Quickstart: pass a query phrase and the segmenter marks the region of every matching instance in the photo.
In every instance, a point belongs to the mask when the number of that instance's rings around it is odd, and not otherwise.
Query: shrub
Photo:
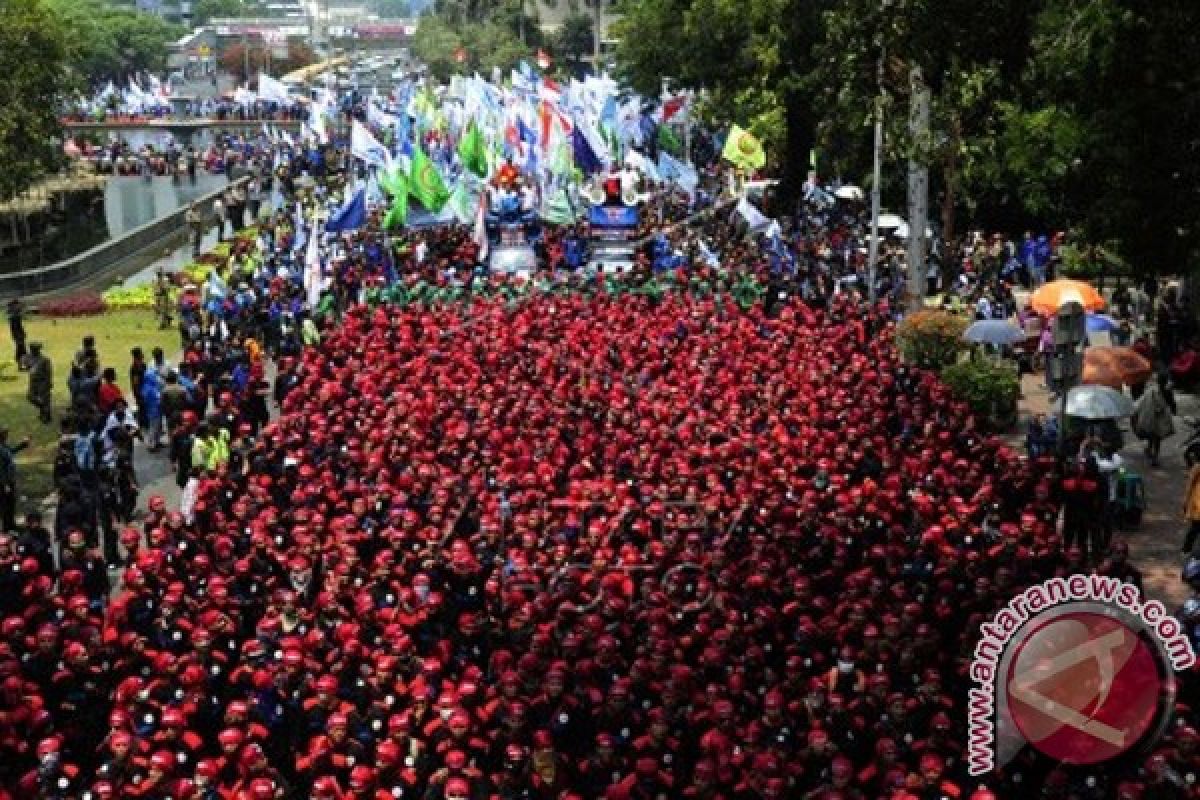
[[[149,284],[133,287],[115,287],[104,292],[102,296],[108,310],[127,310],[131,309],[150,310],[155,309],[155,288]],[[172,290],[172,300],[176,295],[178,291]]]
[[[964,317],[938,310],[924,310],[911,313],[897,326],[895,339],[901,356],[906,362],[926,369],[937,369],[954,363],[964,344],[961,338],[969,323]]]
[[[103,314],[106,310],[106,305],[101,295],[93,291],[86,291],[40,303],[37,308],[40,314],[47,317],[76,317]]]
[[[1015,422],[1020,386],[1018,372],[1015,365],[1008,362],[984,358],[979,358],[953,364],[944,368],[941,373],[942,380],[957,399],[967,404],[974,413],[992,429],[1005,429]]]

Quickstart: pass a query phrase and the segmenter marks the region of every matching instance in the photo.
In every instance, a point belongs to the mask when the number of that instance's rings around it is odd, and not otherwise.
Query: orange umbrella
[[[1087,384],[1108,386],[1119,389],[1124,385],[1132,386],[1146,382],[1153,375],[1153,368],[1149,361],[1130,347],[1088,347],[1084,354],[1083,383]]]
[[[1061,279],[1044,284],[1033,293],[1030,299],[1031,306],[1040,314],[1048,316],[1056,314],[1061,306],[1069,302],[1078,302],[1088,311],[1100,311],[1106,306],[1105,300],[1095,288],[1085,282],[1067,279]]]

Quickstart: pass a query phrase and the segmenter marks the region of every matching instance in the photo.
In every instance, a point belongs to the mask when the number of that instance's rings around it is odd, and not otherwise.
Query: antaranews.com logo
[[[1175,673],[1191,668],[1197,657],[1180,623],[1157,601],[1144,602],[1137,587],[1110,576],[1075,575],[1047,580],[1018,594],[982,628],[969,674],[976,685],[969,691],[968,770],[974,776],[987,774],[1013,760],[1026,743],[1058,762],[1080,765],[1104,762],[1157,740],[1170,719],[1176,691]]]

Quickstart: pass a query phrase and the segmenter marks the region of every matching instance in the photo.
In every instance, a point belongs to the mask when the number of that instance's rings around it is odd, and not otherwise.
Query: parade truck
[[[494,193],[485,217],[490,253],[488,261],[489,270],[494,273],[505,274],[531,275],[537,270],[537,258],[534,246],[541,237],[541,229],[536,213],[522,207],[518,177],[510,165],[504,165],[497,176],[496,184],[498,191]]]
[[[588,219],[589,224],[592,268],[604,273],[619,273],[631,271],[635,265],[640,226],[640,217],[637,192],[630,190],[623,192],[609,180],[604,185],[593,190],[591,206]]]

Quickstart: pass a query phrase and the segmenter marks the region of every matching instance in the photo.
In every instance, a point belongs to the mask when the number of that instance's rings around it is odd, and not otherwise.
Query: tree
[[[594,47],[594,20],[587,15],[578,13],[569,15],[564,21],[561,28],[556,32],[551,41],[552,50],[560,58],[572,63],[579,64],[592,54]]]
[[[465,6],[445,2],[439,11],[421,16],[411,47],[414,56],[427,66],[433,76],[440,81],[448,81],[451,75],[479,71],[487,74],[494,66],[505,70],[516,66],[519,61],[531,59],[531,50],[541,39],[533,33],[537,28],[530,22],[527,27],[526,43],[522,44],[517,32],[521,19],[517,10],[502,7],[469,23],[461,21],[471,18]]]
[[[784,195],[797,192],[805,173],[805,156],[811,148],[817,119],[812,115],[813,88],[806,78],[813,70],[813,49],[821,33],[821,12],[830,0],[626,0],[618,7],[622,16],[614,28],[619,42],[616,53],[618,73],[644,95],[657,96],[663,76],[679,85],[707,91],[700,112],[713,124],[723,128],[735,122],[749,129],[765,143],[770,161],[768,167],[782,176]]]
[[[289,41],[287,47],[287,57],[283,59],[273,58],[271,51],[261,39],[255,38],[242,42],[234,43],[225,48],[218,58],[222,68],[232,74],[242,83],[246,83],[263,71],[276,74],[284,74],[314,63],[318,60],[315,52],[305,43],[298,41]]]
[[[462,46],[462,40],[442,16],[435,14],[426,14],[420,18],[416,32],[412,38],[411,47],[413,54],[417,60],[426,65],[432,75],[440,81],[448,81],[449,77],[462,69],[462,65],[457,62],[456,55]]]
[[[65,27],[39,0],[5,0],[0,6],[0,74],[4,74],[4,103],[0,105],[0,162],[5,166],[0,172],[0,198],[6,199],[28,187],[39,175],[57,166],[61,159],[61,128],[55,112],[71,87],[65,67],[69,56],[68,39]]]
[[[182,35],[183,28],[168,23],[155,15],[114,7],[98,0],[45,0],[46,7],[72,35],[67,63],[83,82],[94,87],[110,81],[123,83],[134,73],[141,70],[162,71],[165,67],[168,44]]]
[[[867,175],[871,157],[871,115],[882,89],[891,180],[882,189],[895,201],[903,196],[904,176],[910,155],[931,165],[931,193],[940,206],[943,237],[954,239],[960,210],[976,211],[990,203],[992,212],[1020,217],[1019,196],[1002,192],[998,183],[999,135],[1003,128],[1002,109],[1021,102],[1021,74],[1029,52],[1030,27],[1041,0],[843,0],[824,13],[814,72],[809,75],[821,120],[820,146],[834,172],[854,178]],[[913,142],[908,134],[909,74],[917,68],[931,90],[933,136],[928,142]],[[878,70],[881,56],[885,56],[881,83]]]
[[[1037,121],[1035,109],[1040,106],[1056,108],[1055,130],[1065,128],[1072,134],[1064,144],[1052,139],[1044,150],[1061,167],[1046,177],[1043,191],[1063,198],[1069,221],[1094,242],[1115,242],[1118,251],[1136,270],[1162,273],[1200,270],[1200,230],[1194,208],[1200,193],[1200,57],[1192,41],[1200,24],[1200,6],[1190,0],[1049,0],[1035,22],[1031,57],[1026,74],[1031,108],[1019,119],[1027,125]]]
[[[247,9],[242,0],[197,0],[193,10],[193,23],[198,26],[207,24],[212,18],[224,18],[245,16]]]

